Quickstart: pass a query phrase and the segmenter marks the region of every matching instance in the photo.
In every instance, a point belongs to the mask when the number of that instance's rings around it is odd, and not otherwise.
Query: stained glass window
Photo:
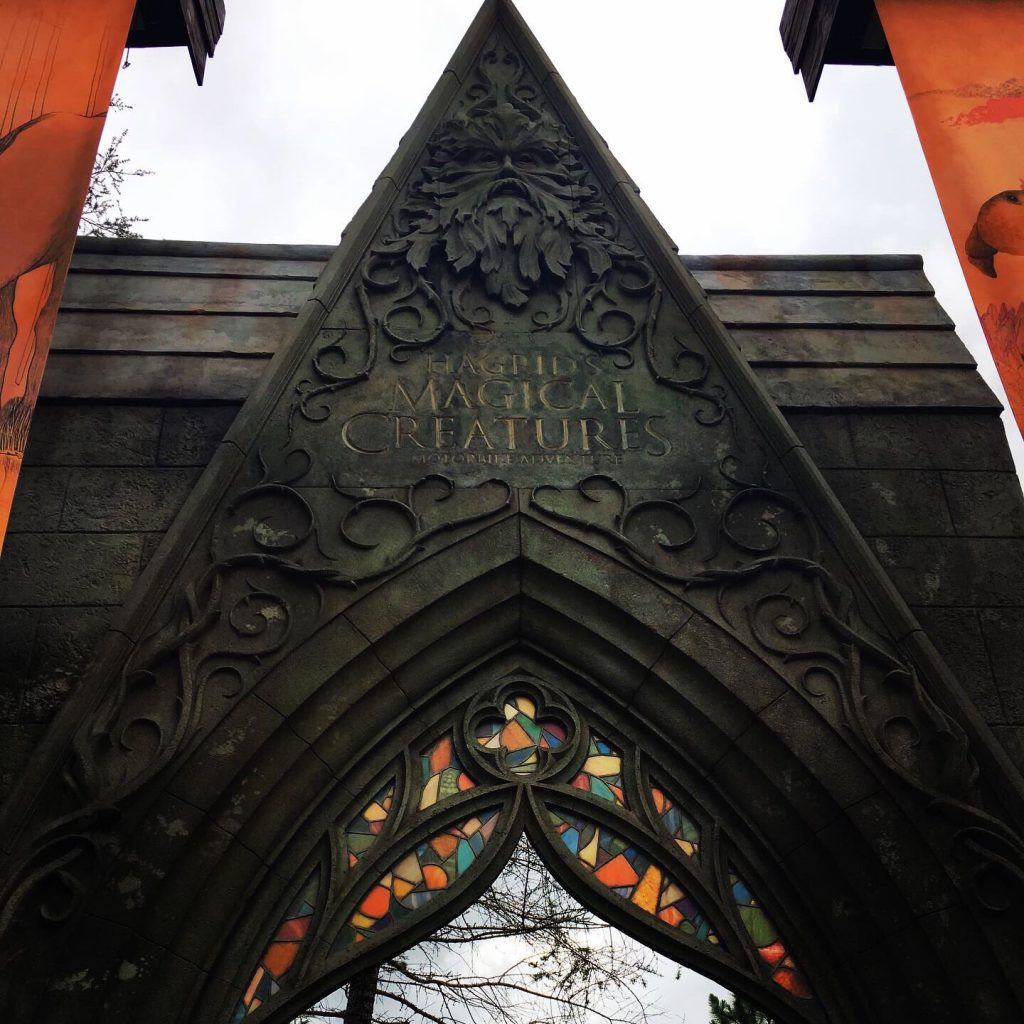
[[[451,733],[442,737],[425,750],[420,757],[422,777],[422,789],[418,807],[422,810],[432,806],[442,800],[459,792],[473,788],[477,784],[466,772],[455,750]]]
[[[652,785],[651,794],[657,814],[667,831],[675,840],[680,849],[688,856],[693,856],[699,851],[700,830],[696,823],[660,788]]]
[[[378,934],[420,908],[449,887],[471,867],[491,837],[499,820],[499,809],[491,809],[437,833],[419,845],[399,861],[369,890],[339,936],[335,946],[335,950]]]
[[[441,917],[451,895],[464,893],[505,836],[503,808],[516,804],[527,814],[540,813],[540,824],[576,876],[576,888],[590,891],[590,903],[606,901],[629,907],[639,935],[645,920],[665,938],[673,933],[683,943],[700,942],[721,957],[740,951],[724,948],[707,912],[732,920],[734,904],[742,923],[741,934],[749,938],[758,954],[742,952],[734,967],[803,1001],[814,998],[804,973],[771,920],[730,863],[725,874],[729,888],[705,881],[701,861],[718,863],[717,832],[705,833],[685,805],[660,785],[660,767],[638,763],[643,754],[618,733],[586,721],[587,711],[544,686],[507,682],[499,689],[467,703],[459,718],[448,719],[445,733],[412,746],[408,773],[394,770],[383,787],[377,782],[332,823],[331,846],[341,850],[326,879],[318,871],[310,875],[268,941],[256,936],[265,946],[233,1015],[236,1024],[298,984],[297,969],[315,917],[333,923],[331,932],[316,939],[318,958],[324,946],[332,964],[357,959],[380,934],[387,940],[429,914]],[[650,800],[626,797],[637,768],[656,773],[645,783]],[[581,766],[573,774],[561,772],[559,757]],[[672,843],[693,861],[685,863],[672,852]],[[571,789],[547,784],[569,778]],[[318,960],[307,965],[314,975],[323,965]],[[459,793],[473,799],[459,807]],[[485,780],[488,796],[478,795]]]
[[[234,1014],[233,1023],[243,1020],[280,991],[282,983],[293,966],[311,924],[319,891],[320,873],[318,868],[289,908],[268,945]]]
[[[689,936],[715,944],[720,942],[709,923],[694,901],[672,877],[635,846],[605,827],[566,812],[548,811],[556,832],[569,850],[586,870],[618,896]]]
[[[502,708],[503,718],[494,717],[481,720],[476,729],[476,741],[487,750],[504,752],[504,766],[517,775],[530,775],[541,767],[542,750],[556,750],[565,744],[567,737],[565,726],[552,719],[538,719],[537,703],[524,693],[508,697]]]
[[[394,779],[380,790],[359,815],[352,819],[345,831],[348,861],[349,867],[353,867],[374,843],[377,837],[382,831],[393,808],[396,784]]]
[[[798,998],[803,999],[813,998],[810,988],[804,976],[786,947],[773,923],[758,903],[748,886],[735,875],[730,874],[730,885],[743,924],[745,928],[770,972],[771,980]]]
[[[572,781],[573,787],[625,807],[624,792],[622,778],[622,753],[605,740],[591,731],[586,759],[579,774]]]

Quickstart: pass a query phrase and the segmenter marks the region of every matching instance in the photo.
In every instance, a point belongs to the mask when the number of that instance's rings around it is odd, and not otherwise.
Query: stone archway
[[[620,749],[639,749],[664,789],[711,835],[720,829],[718,883],[731,863],[764,905],[810,980],[823,1019],[846,1021],[918,1013],[925,986],[931,1014],[965,1015],[970,983],[946,929],[935,927],[934,903],[942,903],[975,950],[994,949],[983,923],[966,908],[935,841],[934,814],[912,803],[891,773],[881,773],[848,729],[819,717],[812,694],[797,692],[771,665],[680,599],[612,559],[529,518],[508,516],[393,577],[303,642],[201,740],[122,832],[121,849],[102,887],[94,894],[59,965],[58,978],[80,977],[98,952],[105,966],[83,990],[67,986],[45,996],[40,1019],[94,1019],[229,1020],[252,978],[256,963],[318,864],[327,878],[331,832],[358,816],[418,747],[508,680],[551,690]],[[685,876],[733,950],[745,950],[747,970],[648,928],[553,856],[548,840],[548,863],[582,901],[655,948],[758,998],[785,1019],[819,1019],[754,972],[757,960],[730,910],[699,876]],[[466,888],[370,950],[369,960],[411,943],[472,900],[501,865],[498,854]],[[328,959],[266,1008],[276,1022],[365,962]],[[471,789],[436,819],[417,820],[401,835],[413,842],[481,809]],[[649,819],[646,847],[679,873],[686,857],[668,853]],[[585,803],[594,821],[623,829],[596,800],[568,802],[556,786],[562,808]],[[371,644],[352,640],[374,618],[381,624]],[[406,851],[388,845],[373,861],[379,868]],[[482,802],[508,799],[499,784]],[[336,913],[348,904],[334,886]],[[370,867],[352,885],[372,882]],[[867,988],[864,976],[885,980]],[[400,617],[382,622],[388,608]]]
[[[294,336],[240,416],[140,584],[90,677],[69,703],[4,819],[11,846],[1,921],[10,958],[8,1003],[19,1021],[219,1021],[235,1014],[281,921],[313,917],[311,939],[260,1014],[271,1021],[467,904],[500,866],[500,851],[525,827],[561,880],[604,917],[796,1020],[1015,1021],[1024,1002],[1019,973],[1022,794],[999,751],[646,209],[509,3],[489,0],[303,309]],[[479,868],[397,928],[330,952],[374,883],[431,836],[494,811],[497,817]],[[521,696],[562,716],[566,761],[527,779],[487,761],[474,742],[478,705]],[[598,830],[628,843],[698,906],[671,904],[695,935],[651,916],[568,857],[565,834],[589,847]],[[733,874],[758,898],[816,995],[812,1002],[787,994],[746,932],[730,884]],[[449,729],[475,785],[410,814],[410,759]],[[396,779],[397,816],[355,872],[340,871],[337,838]],[[628,807],[573,790],[596,733],[631,765]],[[699,825],[704,850],[694,861],[664,832],[651,791],[655,784]],[[697,913],[721,941],[698,936]]]

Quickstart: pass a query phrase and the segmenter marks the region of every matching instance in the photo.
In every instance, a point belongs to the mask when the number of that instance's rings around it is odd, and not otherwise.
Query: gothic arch
[[[601,914],[797,1019],[1016,1022],[1024,1001],[1018,909],[1024,877],[1024,793],[1016,776],[646,209],[508,0],[489,0],[300,313],[294,334],[245,406],[0,821],[8,851],[0,923],[7,945],[6,1000],[18,1022],[219,1023],[237,1007],[273,932],[297,900],[349,921],[356,892],[339,878],[326,836],[364,810],[408,751],[510,677],[564,711],[570,773],[586,755],[570,740],[592,726],[655,764],[658,785],[702,824],[712,867],[697,869],[658,832],[645,787],[632,786],[632,818],[541,781],[513,784],[476,765],[499,789],[468,790],[466,816],[503,806],[494,857],[449,905],[438,899],[394,943],[412,942],[435,910],[455,913],[498,869],[505,841],[526,826],[557,874]],[[722,953],[684,943],[576,871],[549,830],[543,800],[617,831],[686,881],[721,940]],[[766,975],[727,902],[730,863],[763,904],[810,981],[815,1006],[790,1000]],[[275,1024],[291,1003],[341,980],[351,963],[325,958],[259,1013]],[[402,819],[403,850],[384,835],[365,863],[386,873],[412,844],[453,819]]]
[[[989,944],[936,846],[933,818],[894,776],[880,771],[846,727],[826,721],[816,707],[822,696],[796,690],[769,662],[651,579],[534,519],[512,516],[477,531],[384,582],[282,659],[249,697],[226,713],[161,783],[159,795],[136,815],[104,887],[92,898],[56,976],[69,979],[88,969],[98,922],[123,922],[99,990],[62,989],[49,995],[38,1019],[131,1019],[154,1005],[168,1008],[160,1021],[229,1020],[268,938],[318,862],[325,880],[330,867],[325,835],[363,809],[407,751],[451,724],[450,716],[512,678],[563,694],[615,742],[643,750],[664,790],[701,822],[703,835],[725,837],[717,878],[731,862],[765,906],[815,989],[814,1009],[795,1003],[749,969],[678,946],[604,900],[551,851],[534,819],[530,831],[556,874],[585,904],[658,949],[760,999],[784,1020],[913,1018],[926,987],[935,1014],[964,1015],[971,985],[945,931],[928,926],[928,917],[954,916],[979,951]],[[413,941],[472,900],[500,868],[505,846],[495,846],[495,858],[464,892],[375,951],[380,957]],[[275,1024],[318,993],[341,982],[351,964],[328,964],[262,1015]],[[738,926],[708,894],[708,879],[686,876],[735,954]],[[420,837],[453,820],[448,804],[441,818],[414,823]],[[496,802],[493,789],[485,799],[469,792],[464,814]],[[666,853],[661,835],[660,863],[679,872],[686,859]],[[863,978],[885,970],[885,989],[864,990]],[[624,829],[599,805],[594,820]],[[401,851],[390,845],[376,859],[377,868]],[[357,639],[373,620],[380,624],[371,640]]]

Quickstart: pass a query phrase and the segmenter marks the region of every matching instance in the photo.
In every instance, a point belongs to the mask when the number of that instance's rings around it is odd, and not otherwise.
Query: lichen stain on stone
[[[95,987],[95,982],[91,975],[89,970],[85,969],[68,976],[62,979],[55,980],[52,985],[52,988],[57,991],[71,992],[78,991],[85,991]]]
[[[177,819],[169,820],[161,815],[157,815],[157,821],[159,825],[169,837],[180,837],[187,836],[189,832],[187,825],[182,819]]]
[[[244,813],[245,795],[241,793],[236,793],[231,800],[230,810],[223,820],[223,827],[229,831],[235,831],[240,829],[244,818]]]
[[[127,875],[118,882],[117,887],[118,891],[124,898],[124,903],[127,909],[133,909],[139,906],[144,902],[142,894],[142,889],[143,885],[142,880],[133,875]]]
[[[244,522],[233,527],[232,532],[237,535],[244,534],[251,534],[258,544],[273,547],[292,542],[295,538],[293,532],[288,530],[275,530],[263,521],[251,517]]]
[[[139,966],[133,963],[124,960],[119,966],[117,976],[119,981],[127,981],[132,980],[138,976],[140,972]]]
[[[136,865],[146,870],[148,873],[157,878],[161,878],[165,877],[166,871],[158,865],[144,859],[134,852],[130,852],[126,854],[124,859],[129,863]]]
[[[878,497],[888,505],[894,508],[898,506],[898,501],[896,493],[892,489],[877,481],[871,481],[871,489],[878,495]]]
[[[231,729],[222,742],[210,750],[211,754],[216,757],[233,755],[236,750],[236,745],[245,738],[245,731],[241,729]]]
[[[285,618],[284,611],[279,605],[269,604],[259,609],[258,614],[267,621],[282,620]]]

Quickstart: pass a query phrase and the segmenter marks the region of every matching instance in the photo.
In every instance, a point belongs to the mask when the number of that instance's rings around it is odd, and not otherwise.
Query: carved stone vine
[[[928,695],[913,664],[898,655],[859,615],[855,590],[826,567],[824,549],[814,520],[799,498],[770,486],[765,473],[755,482],[740,478],[730,457],[717,468],[721,483],[729,487],[716,510],[708,500],[711,489],[699,481],[684,493],[634,498],[629,489],[607,475],[583,479],[574,491],[543,486],[534,489],[529,506],[542,516],[601,537],[635,567],[694,596],[703,591],[712,593],[719,620],[767,653],[808,696],[840,708],[843,722],[881,763],[918,792],[956,828],[954,844],[969,864],[976,895],[992,911],[1010,908],[1009,890],[1024,888],[1024,843],[1016,832],[984,808],[978,766],[963,728]]]
[[[46,896],[32,897],[43,920],[58,924],[74,915],[88,891],[79,876],[96,865],[102,842],[94,833],[114,823],[125,800],[185,753],[202,732],[206,702],[232,702],[250,689],[267,667],[318,624],[330,588],[355,588],[393,572],[421,552],[435,535],[496,516],[511,507],[512,491],[502,480],[462,489],[445,476],[429,475],[402,489],[353,491],[338,485],[310,496],[293,482],[267,478],[266,466],[263,481],[238,493],[222,511],[212,532],[206,569],[177,586],[163,624],[139,643],[120,669],[116,684],[87,725],[77,733],[64,777],[77,809],[49,826],[9,886],[2,925],[10,924],[19,907],[23,917],[30,894],[42,884]]]

